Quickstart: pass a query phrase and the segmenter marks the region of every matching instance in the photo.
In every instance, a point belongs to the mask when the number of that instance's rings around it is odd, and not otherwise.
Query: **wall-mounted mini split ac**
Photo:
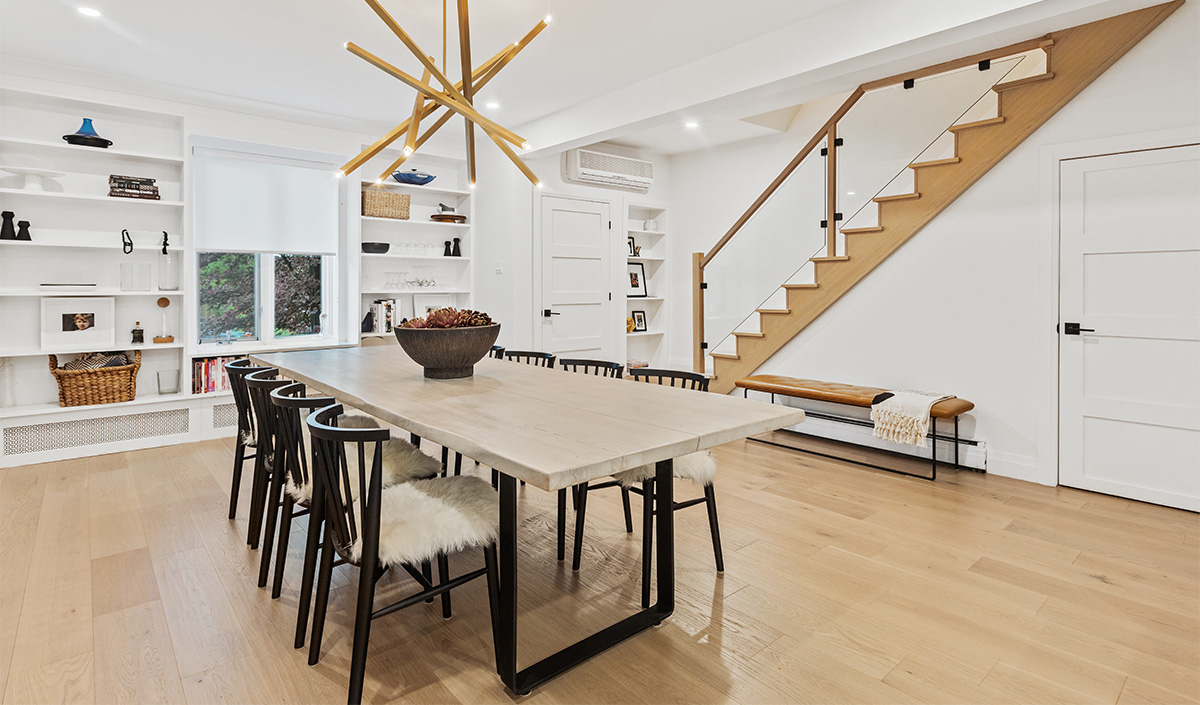
[[[582,149],[574,149],[566,153],[566,176],[568,181],[584,184],[620,188],[646,194],[653,182],[654,174],[654,166],[652,162]]]

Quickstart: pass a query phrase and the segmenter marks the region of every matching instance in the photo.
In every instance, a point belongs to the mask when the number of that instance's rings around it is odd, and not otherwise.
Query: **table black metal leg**
[[[657,599],[656,603],[519,671],[516,664],[518,582],[516,538],[516,480],[501,473],[499,485],[500,502],[499,567],[499,602],[494,630],[496,644],[497,670],[504,684],[517,695],[526,695],[534,688],[632,636],[660,623],[672,613],[674,608],[674,512],[666,511],[659,514],[656,530],[659,547],[657,555]],[[656,506],[673,507],[673,462],[667,460],[657,463],[655,484]]]

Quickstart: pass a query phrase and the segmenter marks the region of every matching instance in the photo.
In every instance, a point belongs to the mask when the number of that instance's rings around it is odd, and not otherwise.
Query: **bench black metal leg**
[[[621,488],[625,524],[627,533],[632,533],[633,530],[630,501],[630,494],[628,489],[623,486]]]
[[[557,561],[563,561],[565,556],[565,533],[566,511],[566,488],[558,490],[557,497]]]
[[[936,444],[937,440],[936,425],[936,418],[931,416],[930,418],[931,440],[931,460],[932,464],[931,473],[931,480],[936,480],[937,469],[936,456]]]
[[[959,452],[959,419],[957,415],[954,418],[954,465],[955,469],[960,469]]]
[[[586,508],[588,492],[588,485],[586,482],[578,485],[578,491],[575,524],[575,540],[573,550],[572,570],[578,571],[580,567],[583,536],[586,516]]]
[[[704,486],[705,501],[707,508],[710,527],[711,538],[713,545],[716,566],[717,572],[724,572],[723,554],[722,550],[715,497],[714,486],[710,483]]]

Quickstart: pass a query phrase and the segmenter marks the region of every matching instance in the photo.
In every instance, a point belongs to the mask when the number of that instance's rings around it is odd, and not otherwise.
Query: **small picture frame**
[[[627,298],[644,298],[648,297],[644,265],[641,263],[627,263]]]
[[[41,349],[49,351],[69,351],[75,349],[115,346],[115,323],[114,319],[115,299],[111,297],[47,297],[41,299]]]
[[[631,257],[635,257],[640,249],[636,244],[635,239],[632,235],[627,238],[628,248],[628,255]]]
[[[635,310],[631,312],[634,322],[634,332],[647,332],[647,323],[645,311]]]
[[[432,311],[453,306],[452,296],[448,294],[413,294],[413,313],[414,317],[425,317]]]

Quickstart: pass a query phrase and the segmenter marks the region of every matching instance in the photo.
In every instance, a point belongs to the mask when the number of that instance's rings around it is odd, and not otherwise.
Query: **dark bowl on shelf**
[[[381,242],[361,242],[361,252],[369,254],[383,254],[389,251],[390,245],[389,243]]]
[[[63,135],[63,139],[68,143],[74,145],[106,149],[114,143],[112,141],[98,136],[93,136],[77,134],[70,134],[68,135]]]
[[[436,176],[414,170],[408,171],[397,171],[392,174],[392,178],[397,182],[403,184],[421,186],[426,185],[433,181]]]
[[[396,327],[394,333],[400,345],[413,361],[423,366],[425,377],[431,379],[455,379],[473,376],[473,366],[489,353],[498,336],[500,324],[494,323],[487,326],[461,328],[419,329]]]

